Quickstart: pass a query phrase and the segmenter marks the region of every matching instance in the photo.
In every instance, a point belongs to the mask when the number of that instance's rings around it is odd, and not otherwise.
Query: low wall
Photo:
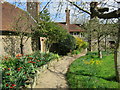
[[[0,38],[0,55],[5,55],[14,56],[19,53],[20,53],[20,36],[13,36],[5,35],[1,35]],[[23,49],[24,54],[27,54],[32,53],[31,40],[31,38],[28,38],[25,36],[24,35],[23,46],[24,44]]]

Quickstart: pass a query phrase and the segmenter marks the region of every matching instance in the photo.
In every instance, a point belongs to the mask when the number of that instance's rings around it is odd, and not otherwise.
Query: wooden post
[[[41,47],[41,52],[46,52],[46,47],[45,42],[46,38],[42,37],[40,37]]]

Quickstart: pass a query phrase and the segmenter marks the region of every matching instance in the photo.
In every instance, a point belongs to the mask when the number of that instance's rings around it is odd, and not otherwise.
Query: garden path
[[[85,55],[86,52],[85,51],[81,54],[80,54],[73,56],[64,56],[63,59],[60,60],[56,63],[52,65],[42,73],[39,77],[37,81],[37,86],[36,84],[35,88],[68,88],[67,82],[65,77],[65,73],[66,74],[70,64],[75,60],[80,57]]]

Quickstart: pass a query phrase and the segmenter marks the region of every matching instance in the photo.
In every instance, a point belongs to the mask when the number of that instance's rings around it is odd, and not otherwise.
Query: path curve
[[[85,53],[77,55],[76,55],[72,57],[73,56],[64,56],[63,59],[58,61],[58,62],[51,66],[40,75],[37,81],[37,83],[35,87],[36,88],[68,88],[67,82],[65,78],[65,74],[66,74],[70,64],[75,60],[80,57],[85,55]]]

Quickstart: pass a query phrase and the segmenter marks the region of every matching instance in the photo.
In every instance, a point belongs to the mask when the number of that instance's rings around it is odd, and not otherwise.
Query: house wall
[[[100,41],[100,50],[105,51],[105,46],[107,50],[110,49],[114,49],[115,47],[115,43],[111,44],[110,41],[111,41],[115,42],[116,41],[109,38],[110,37],[106,37],[106,44],[105,41],[105,37],[104,39]],[[92,44],[91,42],[92,48],[91,47],[92,51],[97,51],[98,49],[98,44],[97,40],[93,39],[95,40],[92,40]]]
[[[2,35],[0,37],[0,55],[7,55],[14,56],[19,53],[20,53],[20,37],[18,36]],[[31,42],[31,38],[28,38],[28,41],[27,38],[25,35],[23,42],[23,46],[24,44],[23,49],[24,54],[27,54],[32,53]]]

